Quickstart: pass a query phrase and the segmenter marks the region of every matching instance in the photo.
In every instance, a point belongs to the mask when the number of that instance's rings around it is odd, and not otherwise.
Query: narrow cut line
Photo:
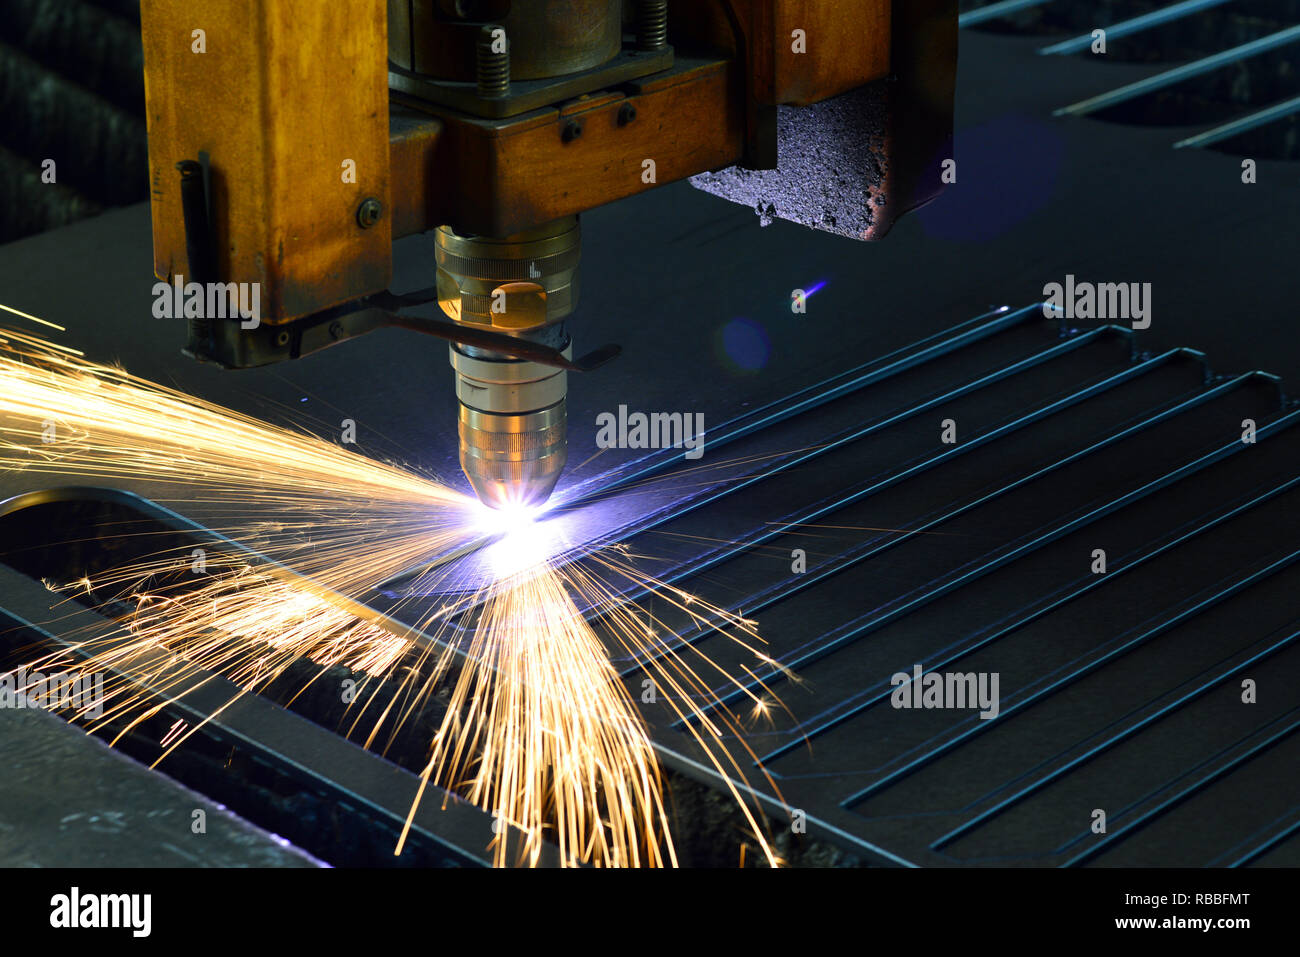
[[[1174,143],[1174,149],[1195,148],[1203,148],[1300,112],[1300,96],[1279,103],[1257,112],[1236,119]]]
[[[1103,27],[1107,40],[1130,35],[1179,19],[1190,14],[1226,4],[1232,0],[1185,0],[1179,3]],[[1062,55],[1075,53],[1090,48],[1094,40],[1092,32],[1044,47],[1038,51],[1040,55]]]
[[[1300,24],[1281,31],[1134,82],[1054,111],[1055,116],[1082,116],[1103,110],[1254,56],[1265,53],[1300,40]]]
[[[1052,0],[1001,0],[986,6],[959,14],[959,27],[963,28],[980,24],[1031,8],[1044,5]]]

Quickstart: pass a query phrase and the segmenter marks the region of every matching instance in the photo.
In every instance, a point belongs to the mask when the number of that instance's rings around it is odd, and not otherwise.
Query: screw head
[[[342,323],[336,320],[330,324],[328,330],[331,337],[335,340],[339,340],[343,338],[344,330]]]
[[[636,107],[631,103],[623,103],[620,108],[617,115],[617,121],[619,126],[626,126],[635,120],[637,115]]]
[[[290,340],[290,333],[286,330],[282,330],[277,335],[275,341],[278,346],[287,346]]]
[[[583,124],[578,120],[569,120],[565,125],[562,131],[562,138],[565,143],[570,143],[581,137],[583,130]]]
[[[364,199],[356,211],[356,218],[360,227],[364,229],[373,227],[382,216],[383,208],[378,199],[371,197]]]

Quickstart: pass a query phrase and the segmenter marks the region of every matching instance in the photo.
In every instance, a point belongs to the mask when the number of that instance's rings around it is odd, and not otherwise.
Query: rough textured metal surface
[[[101,211],[102,207],[83,193],[59,183],[41,183],[42,169],[37,163],[0,145],[0,236],[15,238],[66,225]]]
[[[144,100],[143,57],[138,18],[138,4],[122,4],[116,14],[112,7],[83,0],[0,0],[0,34],[28,54],[73,81],[135,114],[142,113]]]
[[[689,178],[692,185],[708,193],[753,209],[765,227],[778,218],[837,235],[863,240],[885,205],[886,154],[885,149],[887,87],[879,82],[806,107],[778,107],[778,170],[750,170],[734,167]]]
[[[142,61],[137,0],[94,3],[83,0],[0,0],[0,175],[0,242],[49,229],[98,213],[105,206],[133,203],[147,197],[147,182]],[[55,160],[56,181],[42,179],[44,161]]]
[[[216,867],[319,867],[311,857],[252,825],[204,797],[147,768],[42,710],[8,708],[0,712],[0,766],[4,767],[5,785],[0,790],[0,867],[121,867],[144,866]],[[193,811],[204,809],[207,833],[192,833]]]

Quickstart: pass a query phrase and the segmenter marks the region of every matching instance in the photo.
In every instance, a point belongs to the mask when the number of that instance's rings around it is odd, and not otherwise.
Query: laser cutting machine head
[[[142,0],[155,259],[159,280],[260,284],[262,311],[255,323],[210,315],[191,319],[187,353],[234,369],[285,361],[388,325],[418,331],[448,341],[459,404],[460,462],[473,489],[489,505],[538,505],[550,497],[566,461],[568,372],[590,372],[618,352],[609,346],[575,357],[565,321],[578,306],[581,212],[688,176],[695,186],[763,212],[858,239],[882,237],[897,216],[936,195],[951,136],[957,0],[359,0],[346,4],[303,4],[288,0]],[[418,294],[392,295],[394,239],[430,231],[434,239],[433,284]]]
[[[449,350],[459,402],[458,424],[461,468],[481,500],[490,506],[537,506],[547,502],[567,459],[567,370],[453,342]],[[553,349],[570,358],[572,351],[565,321],[577,303],[580,229],[576,215],[508,238],[461,236],[445,225],[436,231],[437,283],[439,305],[448,317],[459,323],[473,323]]]

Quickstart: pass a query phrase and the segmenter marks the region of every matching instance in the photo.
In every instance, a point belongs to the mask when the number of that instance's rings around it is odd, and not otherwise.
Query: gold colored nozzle
[[[540,506],[548,500],[563,469],[567,456],[566,403],[562,400],[547,408],[522,414],[498,414],[483,412],[461,404],[459,419],[460,459],[463,470],[481,501],[494,508]]]
[[[567,451],[565,402],[567,382],[565,370],[473,347],[451,346],[450,358],[457,375],[461,465],[481,501],[493,507],[541,505],[550,497],[565,463]],[[564,321],[577,305],[581,245],[579,221],[575,215],[506,237],[461,234],[444,225],[435,234],[439,307],[454,321],[550,346],[572,357]]]

